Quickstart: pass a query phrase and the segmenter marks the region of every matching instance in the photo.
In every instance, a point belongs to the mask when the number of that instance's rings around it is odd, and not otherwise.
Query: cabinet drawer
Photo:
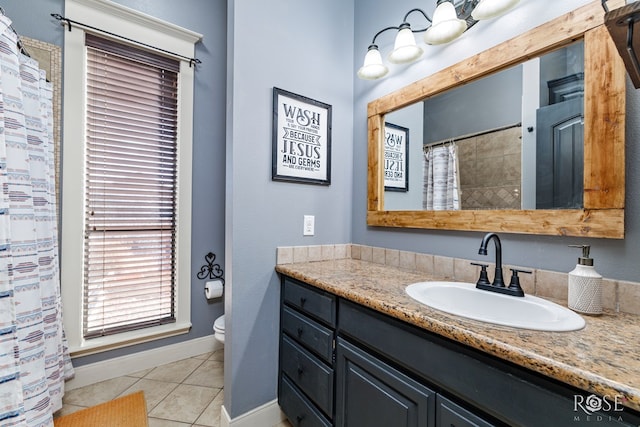
[[[282,337],[281,360],[281,370],[326,414],[330,416],[333,411],[333,381],[334,375],[333,370],[328,367],[285,335]]]
[[[326,362],[331,363],[333,351],[333,334],[332,330],[325,327],[296,312],[296,311],[288,307],[284,307],[282,314],[282,330],[294,338],[304,346],[324,359]]]
[[[492,427],[495,425],[488,422],[446,398],[440,395],[438,395],[436,399],[436,411],[437,427]]]
[[[297,308],[313,317],[326,323],[331,326],[335,326],[336,318],[336,305],[335,296],[325,293],[302,284],[289,278],[285,277],[283,288],[283,298],[286,303]]]
[[[280,383],[279,404],[289,420],[294,427],[330,427],[331,425],[295,387],[285,376],[281,376]]]

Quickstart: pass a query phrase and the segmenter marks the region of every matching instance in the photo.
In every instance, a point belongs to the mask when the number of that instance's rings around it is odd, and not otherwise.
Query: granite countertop
[[[635,410],[640,410],[640,316],[608,311],[599,316],[584,316],[587,325],[582,330],[570,332],[548,332],[509,328],[463,318],[430,308],[413,300],[404,293],[406,285],[417,282],[437,279],[426,274],[353,259],[286,264],[275,266],[277,271],[344,298],[503,359],[600,396],[618,397],[620,403]]]

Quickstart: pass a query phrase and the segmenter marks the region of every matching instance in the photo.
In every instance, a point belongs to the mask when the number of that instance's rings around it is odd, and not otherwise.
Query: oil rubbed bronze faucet
[[[490,240],[494,239],[495,249],[495,273],[493,283],[489,282],[486,270],[487,264],[481,264],[471,263],[481,267],[481,272],[479,280],[476,284],[476,288],[524,298],[524,292],[520,286],[518,273],[532,273],[530,271],[515,269],[511,268],[512,274],[510,283],[508,287],[504,284],[502,269],[502,250],[500,238],[496,233],[488,233],[483,238],[478,253],[481,255],[487,255],[487,246]]]

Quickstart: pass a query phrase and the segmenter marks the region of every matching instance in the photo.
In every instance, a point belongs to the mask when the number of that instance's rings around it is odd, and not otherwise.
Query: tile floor
[[[56,415],[63,415],[113,399],[140,390],[144,390],[149,420],[149,427],[218,427],[220,423],[220,413],[223,402],[223,365],[224,361],[223,350],[186,359],[65,392],[63,407]],[[291,427],[287,421],[272,427]]]

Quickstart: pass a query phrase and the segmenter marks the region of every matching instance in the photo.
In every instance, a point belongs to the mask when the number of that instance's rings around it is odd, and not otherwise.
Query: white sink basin
[[[434,281],[416,283],[406,287],[406,293],[415,300],[432,308],[456,315],[480,321],[517,328],[547,331],[572,331],[582,329],[586,322],[581,316],[567,308],[546,300],[534,296],[516,297],[489,291],[476,289],[475,284],[458,282]]]

